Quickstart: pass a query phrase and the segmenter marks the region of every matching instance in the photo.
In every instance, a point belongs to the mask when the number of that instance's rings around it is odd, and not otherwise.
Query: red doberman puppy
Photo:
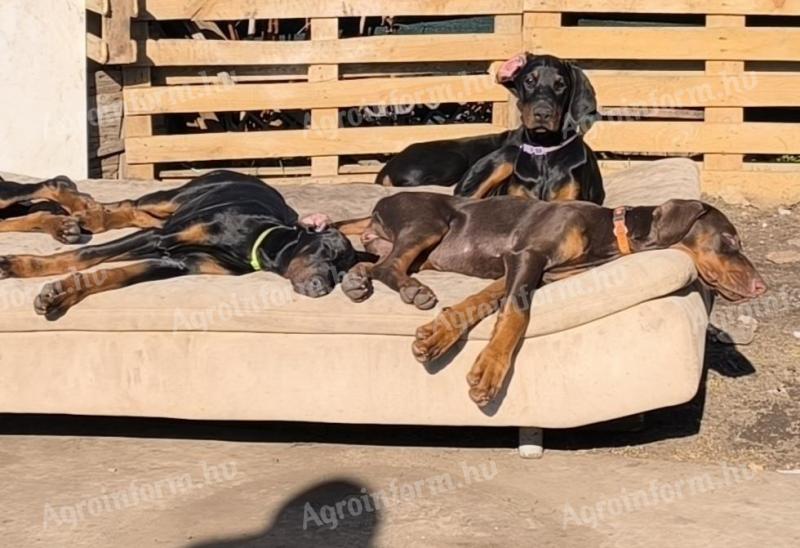
[[[442,312],[434,321],[418,329],[413,347],[414,356],[424,364],[439,358],[484,317],[500,310],[492,337],[467,376],[470,398],[480,406],[485,406],[498,394],[529,322],[531,297],[542,284],[565,278],[631,253],[668,248],[682,249],[692,257],[702,281],[731,301],[757,297],[767,290],[763,279],[743,253],[736,229],[720,210],[696,200],[672,200],[656,207],[606,208],[587,202],[548,202],[508,196],[477,200],[423,192],[398,194],[378,201],[370,218],[336,223],[345,234],[360,234],[367,250],[381,257],[376,264],[359,263],[343,278],[342,289],[354,302],[362,302],[371,295],[375,278],[399,293],[403,301],[427,310],[436,304],[434,292],[409,274],[425,268],[496,280],[483,291]]]

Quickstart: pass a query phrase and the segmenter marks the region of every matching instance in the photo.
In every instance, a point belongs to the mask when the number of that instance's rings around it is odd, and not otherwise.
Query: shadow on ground
[[[344,478],[322,482],[303,489],[282,505],[275,518],[264,530],[254,535],[204,540],[190,544],[190,548],[298,547],[358,548],[372,546],[380,519],[380,508],[373,496],[367,493],[367,488],[355,480]]]

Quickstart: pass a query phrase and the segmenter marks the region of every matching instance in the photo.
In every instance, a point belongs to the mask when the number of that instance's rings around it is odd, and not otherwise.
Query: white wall
[[[43,177],[64,174],[78,179],[87,177],[86,55],[85,46],[86,25],[83,0],[0,0],[0,171]]]

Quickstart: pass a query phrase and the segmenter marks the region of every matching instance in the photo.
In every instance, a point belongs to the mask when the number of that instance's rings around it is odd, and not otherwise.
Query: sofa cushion
[[[423,312],[402,303],[395,292],[378,284],[371,300],[355,306],[337,288],[331,295],[315,300],[294,293],[289,283],[274,274],[256,273],[241,277],[195,276],[147,283],[89,297],[54,323],[33,314],[32,301],[45,281],[39,279],[0,281],[0,332],[49,330],[64,331],[202,331],[272,333],[331,333],[403,335],[413,334],[417,327],[433,318],[433,312]],[[577,276],[546,286],[536,293],[527,338],[578,326],[646,301],[673,293],[690,284],[697,276],[691,260],[681,251],[665,250],[632,255]],[[690,161],[670,160],[645,165],[608,178],[606,185],[610,202],[627,204],[658,203],[670,197],[697,198],[699,191],[697,170]],[[367,215],[377,200],[398,190],[372,185],[331,185],[307,184],[279,187],[291,205],[302,213],[324,211],[337,219]],[[451,305],[488,285],[487,281],[449,273],[423,272],[418,277],[436,291],[441,306]],[[48,253],[69,248],[42,234],[6,234],[0,234],[0,254],[23,253]],[[162,183],[132,183],[86,182],[79,186],[101,200],[115,200],[170,186]],[[488,339],[492,322],[484,322],[469,335],[474,339]],[[108,241],[130,231],[117,231],[95,237],[95,242]],[[437,192],[450,192],[436,187]]]

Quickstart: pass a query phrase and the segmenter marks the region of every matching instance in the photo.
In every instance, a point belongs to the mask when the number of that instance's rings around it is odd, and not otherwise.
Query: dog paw
[[[412,304],[421,310],[430,310],[437,304],[437,298],[433,291],[428,287],[414,280],[400,288],[399,292],[402,300],[407,304]]]
[[[461,332],[453,326],[449,324],[446,317],[440,315],[437,319],[418,328],[415,335],[415,341],[412,345],[412,352],[416,360],[424,365],[434,361],[446,353],[460,338]]]
[[[372,280],[366,275],[357,271],[351,270],[346,274],[342,280],[341,285],[343,292],[354,302],[359,303],[368,299],[373,294],[373,287]]]
[[[497,395],[501,389],[508,369],[508,365],[504,360],[496,358],[489,353],[483,351],[478,358],[467,376],[467,383],[470,385],[469,394],[470,399],[481,408],[489,404]]]
[[[64,314],[71,307],[75,292],[72,286],[61,281],[45,284],[34,300],[34,309],[36,314],[47,317],[49,319],[54,319]]]
[[[66,244],[74,244],[79,242],[81,238],[81,229],[79,221],[77,219],[69,217],[63,217],[58,220],[53,228],[52,235],[59,242]]]

